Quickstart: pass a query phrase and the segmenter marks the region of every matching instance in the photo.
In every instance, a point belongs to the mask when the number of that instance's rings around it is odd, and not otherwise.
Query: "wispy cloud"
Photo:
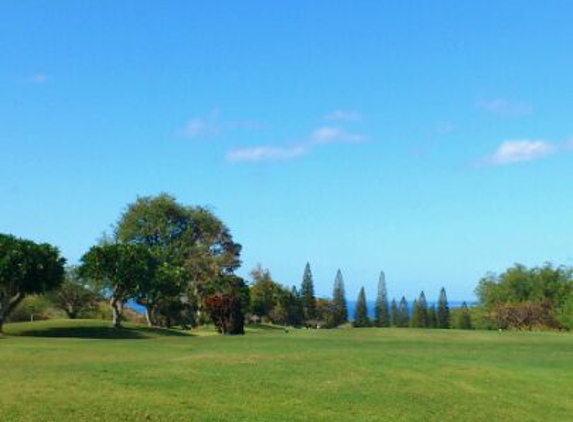
[[[219,112],[216,110],[212,110],[207,116],[195,117],[191,118],[184,126],[177,131],[182,136],[190,138],[199,138],[215,134],[220,132],[221,128],[219,120]]]
[[[42,84],[48,81],[48,77],[46,74],[42,72],[38,72],[29,76],[26,78],[27,82],[34,84]]]
[[[338,109],[328,113],[325,117],[326,120],[335,121],[358,121],[362,119],[362,115],[358,111],[352,110],[346,110]]]
[[[491,155],[480,161],[477,165],[486,166],[496,166],[505,165],[528,161],[536,160],[555,153],[560,150],[559,146],[543,140],[525,140],[507,140],[501,143],[495,152]]]
[[[196,116],[187,121],[187,123],[176,132],[181,136],[193,139],[198,139],[216,135],[226,130],[243,129],[258,129],[263,125],[259,122],[254,120],[233,120],[221,119],[219,110],[214,110],[205,116]]]
[[[353,133],[341,128],[335,127],[324,126],[316,129],[312,133],[309,138],[308,142],[314,145],[323,144],[327,144],[335,142],[350,143],[356,143],[360,142],[364,140],[364,136],[360,134]]]
[[[287,147],[268,146],[259,146],[243,148],[229,150],[226,156],[227,161],[232,162],[247,162],[254,163],[266,161],[275,161],[292,159],[304,155],[309,151],[309,147],[306,145],[296,145]]]
[[[247,162],[254,163],[287,160],[297,158],[307,154],[317,147],[335,143],[358,143],[366,140],[365,136],[336,127],[324,126],[326,127],[320,127],[311,132],[302,142],[288,146],[280,146],[264,145],[242,148],[231,149],[226,156],[227,161],[232,162]]]
[[[478,99],[476,102],[476,107],[496,114],[502,116],[525,116],[533,113],[533,108],[531,104],[525,102],[515,101],[505,98],[494,98],[492,99]]]

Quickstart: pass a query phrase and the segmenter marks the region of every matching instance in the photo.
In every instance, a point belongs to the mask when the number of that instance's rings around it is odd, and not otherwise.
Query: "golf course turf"
[[[6,335],[0,338],[0,422],[40,421],[261,421],[326,421],[330,422],[393,421],[539,421],[556,422],[573,420],[573,335],[566,333],[503,332],[411,329],[375,329],[304,330],[262,326],[249,328],[245,336],[219,336],[208,330],[186,332],[129,325],[125,329],[113,330],[108,322],[92,320],[55,320],[30,323],[6,324]]]

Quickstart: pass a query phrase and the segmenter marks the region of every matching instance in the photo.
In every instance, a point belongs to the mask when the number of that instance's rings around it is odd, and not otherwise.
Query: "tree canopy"
[[[39,244],[29,240],[20,239],[10,235],[0,234],[0,332],[7,316],[28,294],[41,293],[52,290],[57,287],[63,282],[65,259],[61,257],[58,249],[46,243]]]
[[[121,327],[121,317],[124,305],[127,300],[136,296],[149,288],[155,280],[158,263],[148,248],[140,244],[125,244],[116,243],[93,246],[81,259],[82,264],[79,270],[82,277],[88,278],[100,284],[101,288],[111,296],[110,304],[113,312],[113,323],[115,327]]]

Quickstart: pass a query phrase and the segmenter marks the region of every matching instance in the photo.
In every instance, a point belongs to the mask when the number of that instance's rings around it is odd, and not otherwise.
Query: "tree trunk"
[[[148,305],[149,306],[145,306],[145,315],[148,326],[151,327],[154,325],[152,314],[153,314],[153,307]]]
[[[5,319],[7,307],[8,307],[8,302],[5,300],[1,300],[0,303],[0,336],[3,332],[3,324]]]
[[[121,328],[121,321],[122,307],[120,302],[117,298],[113,297],[112,298],[110,304],[111,304],[113,316],[113,327],[116,328]]]
[[[24,295],[17,293],[16,295],[10,298],[7,295],[3,294],[2,297],[3,298],[0,302],[0,334],[4,333],[3,332],[3,325],[7,317],[10,313],[23,299]]]

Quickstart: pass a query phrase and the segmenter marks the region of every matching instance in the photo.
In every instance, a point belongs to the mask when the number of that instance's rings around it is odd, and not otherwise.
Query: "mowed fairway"
[[[573,421],[573,334],[473,332],[405,329],[293,330],[287,333],[280,329],[253,329],[244,337],[224,337],[202,333],[192,336],[158,330],[128,329],[118,336],[101,321],[55,321],[6,325],[8,334],[31,334],[35,336],[8,336],[0,339],[0,418],[1,422],[30,421],[290,421],[485,421]]]

